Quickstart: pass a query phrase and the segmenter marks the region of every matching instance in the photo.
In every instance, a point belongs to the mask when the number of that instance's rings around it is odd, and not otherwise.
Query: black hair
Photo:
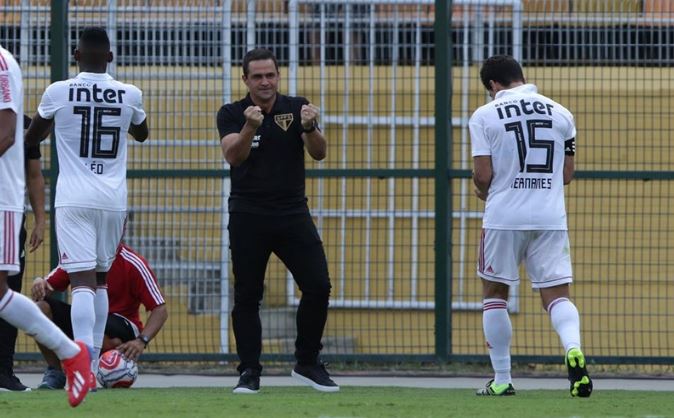
[[[110,51],[110,41],[107,33],[104,28],[98,27],[86,27],[82,32],[79,39],[79,44],[80,48]]]
[[[266,60],[271,59],[274,63],[275,67],[278,73],[278,64],[276,58],[274,54],[271,50],[264,48],[256,48],[247,52],[244,57],[242,65],[243,71],[244,76],[248,76],[249,68],[249,63],[252,61],[262,60]]]
[[[504,86],[508,86],[514,82],[524,82],[525,80],[521,66],[512,56],[506,55],[496,55],[491,57],[490,57],[484,62],[480,71],[480,77],[483,84],[487,90],[491,90],[490,81],[494,81],[499,83]]]

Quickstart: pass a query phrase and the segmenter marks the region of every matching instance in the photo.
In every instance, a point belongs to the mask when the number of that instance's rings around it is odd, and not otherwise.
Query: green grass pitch
[[[313,417],[318,418],[377,417],[495,417],[537,418],[572,417],[674,417],[674,394],[666,392],[628,391],[596,391],[590,399],[571,398],[566,392],[546,390],[534,391],[519,391],[515,397],[501,398],[476,397],[472,390],[377,387],[343,387],[341,392],[332,394],[319,393],[309,388],[264,387],[258,395],[232,395],[229,388],[181,388],[159,389],[101,390],[88,396],[85,403],[74,409],[68,407],[65,391],[35,391],[28,393],[0,393],[0,416],[13,418],[34,417],[61,417],[170,418],[237,417],[294,418]]]

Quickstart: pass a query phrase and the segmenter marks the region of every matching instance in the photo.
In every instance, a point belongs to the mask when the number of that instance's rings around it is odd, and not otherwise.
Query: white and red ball
[[[101,385],[106,388],[129,388],[136,380],[138,376],[138,370],[137,363],[133,360],[129,359],[116,349],[113,349],[106,352],[100,357],[96,378]]]

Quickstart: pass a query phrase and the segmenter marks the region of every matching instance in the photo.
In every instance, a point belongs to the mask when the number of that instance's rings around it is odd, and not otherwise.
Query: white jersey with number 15
[[[567,223],[564,196],[563,174],[565,154],[565,141],[576,137],[576,130],[572,114],[560,104],[538,93],[535,85],[527,84],[513,88],[499,91],[493,101],[477,109],[470,119],[469,124],[473,157],[480,156],[491,156],[493,175],[487,199],[482,226],[487,229],[514,230],[567,230]]]
[[[83,72],[71,79],[54,83],[45,90],[38,111],[43,119],[54,119],[59,168],[55,200],[55,207],[83,207],[119,211],[125,211],[127,206],[126,167],[127,163],[127,134],[131,124],[138,125],[147,118],[142,105],[142,92],[137,87],[117,81],[107,74]]]

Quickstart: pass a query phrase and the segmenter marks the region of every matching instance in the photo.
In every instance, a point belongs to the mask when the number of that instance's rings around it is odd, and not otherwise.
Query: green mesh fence
[[[671,200],[672,154],[670,147],[671,119],[669,115],[671,104],[674,10],[668,1],[540,1],[518,2],[456,2],[453,12],[453,116],[461,119],[454,124],[453,167],[464,169],[472,167],[466,121],[475,108],[488,100],[478,76],[479,66],[489,54],[510,53],[522,61],[527,81],[537,85],[541,93],[565,105],[575,114],[577,129],[576,180],[565,189],[574,272],[572,295],[580,312],[584,352],[596,361],[609,363],[638,362],[667,364],[673,353],[670,325],[672,291],[668,284],[673,270],[668,254],[672,246]],[[470,179],[453,179],[454,220],[453,225],[453,298],[462,297],[476,302],[481,300],[481,286],[474,276],[483,204],[473,197]],[[562,358],[563,350],[536,293],[525,279],[511,296],[511,315],[514,331],[512,353],[528,360],[551,361]],[[484,353],[480,312],[462,311],[453,314],[453,353],[464,358]]]
[[[244,96],[240,64],[246,50],[259,46],[271,48],[279,59],[282,93],[305,96],[321,108],[321,125],[329,143],[328,158],[319,164],[307,159],[309,204],[325,244],[333,287],[324,353],[337,359],[429,359],[441,354],[457,360],[486,359],[481,323],[481,291],[475,268],[483,205],[472,194],[467,120],[474,109],[488,100],[477,76],[483,59],[495,53],[511,53],[523,62],[528,80],[538,85],[541,92],[565,105],[575,114],[578,130],[577,179],[566,189],[575,283],[571,291],[581,313],[585,355],[604,362],[665,363],[671,356],[669,273],[671,198],[668,193],[672,156],[668,144],[674,16],[668,1],[454,0],[451,24],[451,158],[447,177],[435,179],[435,96],[450,94],[436,89],[434,65],[446,55],[436,45],[434,1],[178,1],[70,1],[68,8],[68,52],[74,48],[80,29],[89,25],[106,26],[116,55],[109,73],[142,89],[152,135],[145,144],[130,144],[128,243],[149,259],[168,302],[170,317],[145,359],[233,359],[235,350],[230,324],[232,274],[227,247],[228,172],[221,155],[214,116],[221,105]],[[0,3],[0,42],[17,55],[24,71],[27,113],[33,113],[50,78],[50,1],[13,0]],[[264,355],[289,360],[293,351],[298,291],[284,266],[273,256],[268,267],[262,313]],[[562,350],[536,295],[525,279],[512,293],[513,355],[531,362],[557,361]],[[435,266],[450,257],[451,324],[436,331],[436,283]],[[51,269],[49,242],[29,257],[23,292],[28,292],[31,278]],[[436,181],[451,185],[451,213],[435,213]],[[437,259],[435,252],[436,220],[450,220],[450,244]],[[18,346],[21,358],[34,358],[34,341],[21,337]],[[452,337],[448,353],[437,353],[436,334]],[[43,145],[43,164],[52,181],[49,146]],[[71,58],[69,76],[78,73]]]

